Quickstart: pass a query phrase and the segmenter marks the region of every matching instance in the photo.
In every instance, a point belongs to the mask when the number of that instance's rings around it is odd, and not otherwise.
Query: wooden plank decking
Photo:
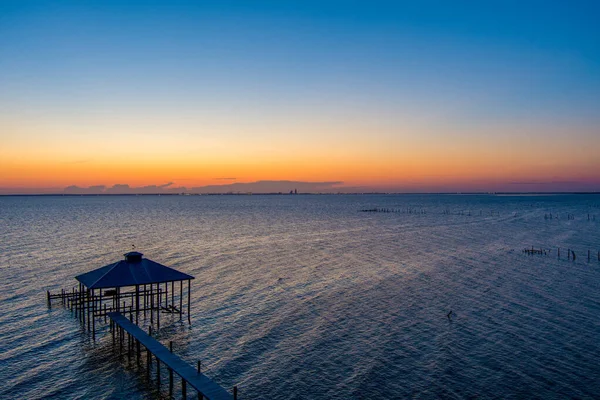
[[[118,312],[108,313],[109,318],[115,323],[131,335],[137,340],[158,359],[169,368],[205,397],[211,400],[232,400],[233,396],[205,375],[200,373],[176,355],[171,352],[157,340],[150,336],[120,313]]]

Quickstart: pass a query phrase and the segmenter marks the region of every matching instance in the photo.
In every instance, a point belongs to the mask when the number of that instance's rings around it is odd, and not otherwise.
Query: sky
[[[117,188],[172,188],[176,190],[269,181],[307,183],[342,191],[444,192],[465,191],[600,191],[600,3],[593,1],[280,1],[58,1],[0,0],[0,193],[58,193],[68,189],[102,191]]]

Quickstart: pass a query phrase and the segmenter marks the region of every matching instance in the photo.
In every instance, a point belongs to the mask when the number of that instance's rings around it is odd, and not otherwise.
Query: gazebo
[[[96,321],[103,318],[105,323],[110,319],[110,330],[112,334],[113,343],[118,342],[120,356],[126,343],[129,361],[135,354],[139,368],[143,346],[146,353],[146,374],[149,382],[152,362],[155,358],[156,383],[160,391],[161,377],[161,365],[165,365],[169,373],[169,395],[172,399],[174,385],[174,374],[179,375],[181,379],[182,398],[187,398],[187,388],[188,384],[198,392],[198,397],[210,400],[237,400],[237,386],[233,386],[233,397],[224,389],[202,373],[200,360],[196,370],[173,353],[173,342],[169,342],[168,349],[152,336],[154,320],[160,329],[160,313],[178,314],[181,320],[183,313],[183,299],[187,293],[187,307],[188,323],[191,323],[190,313],[191,281],[194,277],[143,257],[142,253],[133,251],[123,255],[125,259],[74,277],[79,281],[79,289],[73,288],[71,292],[63,290],[57,294],[47,293],[48,306],[51,307],[52,299],[60,299],[62,304],[68,306],[92,335],[95,341]],[[150,323],[147,335],[139,326],[140,314],[146,319],[148,311],[150,315]],[[184,281],[187,281],[187,291],[184,292]]]
[[[194,277],[146,258],[139,252],[134,251],[124,254],[125,259],[74,277],[79,283],[79,290],[73,289],[72,293],[62,291],[61,295],[48,295],[48,299],[61,296],[77,314],[87,328],[95,333],[95,324],[96,318],[102,318],[106,321],[107,314],[111,312],[120,312],[139,325],[140,314],[145,318],[150,313],[150,325],[153,326],[156,319],[157,328],[160,328],[160,313],[178,314],[182,319],[185,293],[187,296],[187,309],[188,323],[191,323],[190,308],[191,281]],[[187,289],[184,294],[184,281],[187,281]]]

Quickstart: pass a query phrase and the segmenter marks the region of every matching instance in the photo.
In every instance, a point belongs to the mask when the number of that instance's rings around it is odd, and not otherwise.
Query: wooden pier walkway
[[[162,362],[168,368],[170,375],[170,382],[171,392],[173,383],[172,372],[180,376],[182,380],[182,390],[185,398],[187,383],[191,386],[202,396],[210,400],[231,400],[237,398],[237,388],[234,387],[234,395],[229,394],[226,390],[185,362],[155,339],[146,333],[136,325],[119,312],[107,313],[111,321],[130,335],[133,340],[137,342],[138,352],[140,344],[156,357],[157,362]],[[160,367],[156,369],[160,372]]]

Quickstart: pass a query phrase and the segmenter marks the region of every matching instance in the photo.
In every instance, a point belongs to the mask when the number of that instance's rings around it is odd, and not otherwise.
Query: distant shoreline
[[[75,194],[58,193],[42,194],[0,194],[0,197],[90,197],[133,196],[293,196],[317,196],[350,195],[354,196],[367,195],[405,195],[409,196],[420,195],[476,195],[499,196],[513,196],[556,195],[600,195],[600,192],[417,192],[412,193],[392,192],[363,192],[359,193],[299,193],[295,194],[285,193],[136,193],[127,193]]]

